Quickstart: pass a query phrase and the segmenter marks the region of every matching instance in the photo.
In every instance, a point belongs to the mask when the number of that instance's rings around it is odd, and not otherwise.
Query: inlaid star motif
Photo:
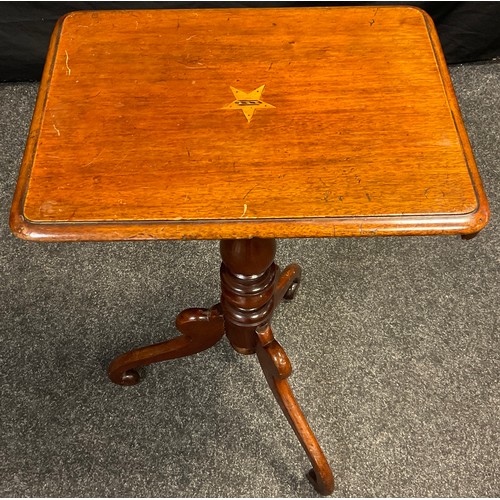
[[[221,109],[226,109],[233,110],[238,109],[242,111],[248,122],[250,122],[254,114],[256,109],[265,108],[274,108],[276,107],[261,100],[261,97],[265,87],[265,85],[263,85],[249,93],[247,93],[230,86],[230,88],[236,100]]]

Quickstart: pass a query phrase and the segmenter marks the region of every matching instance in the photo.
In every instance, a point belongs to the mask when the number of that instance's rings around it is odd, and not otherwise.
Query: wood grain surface
[[[465,234],[477,232],[488,222],[488,206],[438,40],[431,18],[416,8],[386,7],[102,11],[71,13],[60,20],[53,35],[11,213],[11,227],[15,234],[27,239],[50,240],[189,239],[272,237],[366,236],[400,234]],[[244,114],[242,107],[252,105],[250,97],[269,106],[257,105],[253,112]]]

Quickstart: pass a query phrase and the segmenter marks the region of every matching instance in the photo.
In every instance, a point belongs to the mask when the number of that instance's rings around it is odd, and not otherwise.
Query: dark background
[[[133,9],[196,8],[215,8],[232,7],[239,8],[335,5],[411,5],[422,8],[430,14],[436,25],[448,64],[491,60],[500,56],[500,2],[309,2],[161,2],[108,2],[66,2],[62,2],[1,2],[0,7],[0,81],[27,81],[40,80],[51,33],[58,18],[66,13],[77,10]]]

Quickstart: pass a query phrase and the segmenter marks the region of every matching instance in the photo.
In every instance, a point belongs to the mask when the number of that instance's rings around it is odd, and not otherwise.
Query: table
[[[235,350],[243,354],[256,354],[273,393],[312,463],[309,479],[320,494],[332,493],[334,482],[330,466],[287,382],[292,366],[270,327],[273,311],[284,300],[292,299],[300,282],[301,268],[295,263],[280,271],[274,261],[277,238],[460,234],[467,239],[478,233],[488,222],[488,205],[434,26],[424,11],[409,7],[352,7],[97,11],[71,13],[62,18],[54,29],[12,207],[10,223],[14,235],[34,241],[102,241],[163,239],[219,239],[221,255],[221,302],[208,309],[194,308],[181,312],[176,321],[179,337],[117,356],[108,367],[112,382],[127,385],[138,383],[140,366],[201,352],[226,336]]]

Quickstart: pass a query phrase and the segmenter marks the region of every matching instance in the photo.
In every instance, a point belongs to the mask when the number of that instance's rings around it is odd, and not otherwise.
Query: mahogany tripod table
[[[287,382],[292,366],[270,327],[273,311],[283,299],[293,299],[302,272],[296,263],[280,271],[274,262],[277,238],[457,234],[470,238],[486,225],[489,215],[488,206],[435,30],[429,17],[417,8],[381,7],[103,11],[71,13],[59,21],[53,34],[11,212],[11,228],[18,237],[40,241],[184,239],[221,239],[221,302],[208,309],[189,309],[177,315],[178,338],[119,355],[109,366],[109,376],[116,384],[129,385],[139,382],[138,367],[207,350],[225,335],[236,351],[245,354],[256,353],[270,387],[313,465],[308,477],[319,493],[330,494],[334,475]]]

